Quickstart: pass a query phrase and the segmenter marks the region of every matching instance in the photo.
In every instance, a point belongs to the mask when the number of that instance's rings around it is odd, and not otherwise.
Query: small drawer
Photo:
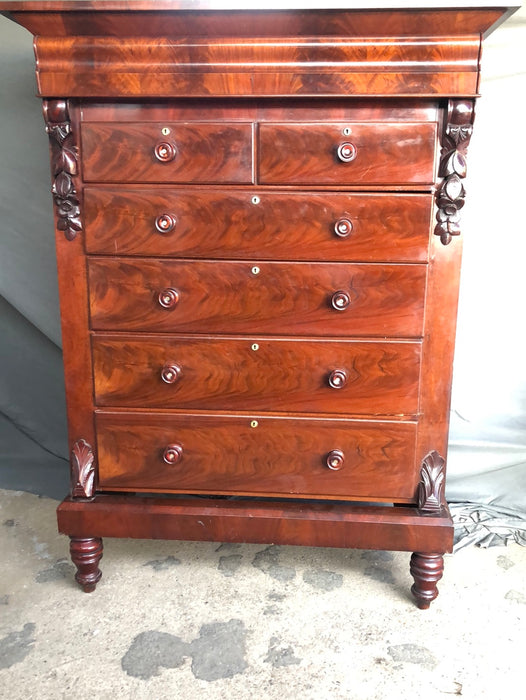
[[[110,330],[220,334],[250,333],[319,336],[348,336],[421,337],[422,331],[427,266],[410,264],[294,263],[260,262],[186,261],[122,258],[90,258],[88,266],[91,325],[94,330]]]
[[[81,131],[83,162],[83,177],[86,182],[189,183],[227,183],[248,184],[253,182],[252,152],[253,148],[252,123],[225,123],[219,124],[195,122],[167,124],[166,123],[83,123]]]
[[[381,415],[416,414],[418,410],[418,389],[421,347],[420,342],[377,342],[290,340],[262,338],[223,338],[113,336],[95,335],[92,341],[95,382],[95,401],[98,406],[251,411],[284,411]]]
[[[266,184],[327,185],[337,184],[346,185],[360,184],[375,185],[431,185],[434,181],[437,131],[435,123],[362,123],[260,124],[259,129],[259,182]]]
[[[315,497],[336,497],[352,499],[410,501],[414,499],[419,477],[415,465],[416,422],[338,420],[252,416],[206,415],[99,412],[96,416],[98,451],[98,483],[101,490],[159,491],[185,493]]]
[[[427,260],[429,234],[433,202],[430,194],[326,194],[255,191],[236,192],[232,190],[215,191],[142,188],[112,189],[89,187],[84,192],[84,216],[87,252],[98,254],[247,259],[304,260],[423,262]]]

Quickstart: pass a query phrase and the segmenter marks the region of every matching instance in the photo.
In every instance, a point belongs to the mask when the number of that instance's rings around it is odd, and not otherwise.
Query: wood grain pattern
[[[476,92],[480,37],[450,37],[448,42],[436,39],[418,40],[397,37],[380,42],[373,38],[288,37],[254,41],[230,37],[226,39],[199,39],[188,37],[185,42],[162,37],[136,39],[124,43],[118,38],[96,36],[64,38],[38,36],[34,45],[38,59],[37,79],[41,95],[62,93],[77,97],[94,96],[159,97],[240,96],[248,94],[263,96],[292,95],[316,96],[345,94],[366,95],[418,94],[423,95],[467,95]]]
[[[165,491],[169,492],[250,495],[292,495],[303,498],[332,496],[352,500],[364,499],[409,502],[414,501],[419,475],[414,458],[416,424],[412,422],[379,422],[293,418],[275,418],[257,415],[255,420],[241,416],[174,415],[137,413],[100,413],[96,415],[99,457],[99,482],[101,490]],[[345,466],[338,472],[327,469],[326,456],[333,449],[341,449],[345,455]],[[164,448],[175,443],[183,448],[182,458],[172,467],[165,464],[163,457]]]
[[[274,191],[198,190],[178,190],[143,188],[111,188],[89,187],[84,190],[84,212],[87,252],[109,255],[143,255],[193,258],[198,257],[245,259],[363,261],[426,262],[432,205],[432,196],[421,194],[388,194],[282,193]],[[155,224],[157,217],[170,215],[175,221],[173,229],[165,233],[159,232]],[[351,223],[352,230],[347,238],[340,238],[334,230],[339,220],[347,218]]]
[[[262,124],[259,128],[259,182],[266,184],[374,184],[422,184],[433,183],[435,176],[436,124],[355,124],[314,124]],[[356,157],[351,163],[342,163],[337,156],[338,146],[344,142],[351,142],[356,148]]]
[[[89,95],[101,98],[116,94],[127,99],[144,97],[151,99],[158,96],[165,98],[184,96],[189,97],[225,97],[232,94],[241,97],[248,92],[259,97],[281,97],[290,94],[307,97],[325,97],[340,96],[344,94],[390,96],[396,95],[417,96],[463,96],[476,94],[476,73],[416,73],[418,83],[411,74],[398,73],[375,73],[368,70],[365,74],[333,76],[327,73],[310,74],[307,81],[305,76],[297,73],[233,73],[228,76],[229,80],[219,73],[201,75],[199,81],[190,73],[172,73],[167,77],[151,72],[129,74],[127,81],[112,73],[86,91],[85,85],[90,76],[84,76],[80,83],[78,74],[37,75],[40,95],[58,92],[65,92],[79,98]]]
[[[184,124],[162,123],[117,124],[83,123],[81,135],[84,163],[84,180],[89,182],[96,181],[117,182],[121,181],[136,182],[253,183],[252,144],[252,124],[200,123],[196,122]],[[154,155],[155,147],[164,141],[173,144],[177,154],[172,162],[160,162]]]
[[[431,236],[430,245],[430,262],[428,268],[428,284],[422,354],[422,375],[425,379],[421,385],[420,396],[423,419],[419,425],[417,455],[421,461],[431,452],[436,451],[447,460],[449,419],[450,413],[453,366],[462,247],[462,237],[455,237],[449,246],[444,246],[438,236]]]
[[[291,66],[299,73],[312,73],[314,64],[316,72],[333,74],[338,71],[379,72],[379,68],[388,68],[388,72],[477,72],[480,41],[476,36],[458,37],[447,42],[438,39],[386,38],[381,42],[376,38],[337,37],[294,37],[263,39],[256,42],[251,39],[218,38],[188,38],[184,41],[162,37],[154,38],[142,37],[126,44],[113,37],[76,37],[62,39],[58,44],[56,38],[39,37],[37,41],[39,56],[45,58],[45,72],[64,72],[74,65],[82,76],[93,72],[100,76],[110,72],[126,74],[132,70],[142,71],[149,57],[151,71],[166,75],[188,72],[226,74],[239,71],[268,73],[270,67],[276,72],[290,72]]]
[[[88,265],[91,319],[92,328],[98,330],[207,333],[254,333],[344,336],[374,335],[402,337],[420,337],[422,332],[426,271],[426,265],[390,265],[370,264],[189,261],[90,258]],[[179,301],[172,309],[162,308],[157,299],[163,289],[177,290]],[[335,311],[331,306],[331,296],[341,289],[351,298],[349,308],[344,311]]]
[[[421,517],[416,509],[409,507],[392,507],[362,506],[345,503],[258,499],[164,498],[100,494],[88,509],[66,498],[57,508],[59,531],[66,534],[74,532],[81,536],[91,532],[98,536],[183,540],[268,543],[327,547],[383,549],[406,551],[420,551],[428,547],[434,551],[450,552],[453,544],[452,522],[448,513],[438,516]]]
[[[420,359],[420,343],[350,342],[291,340],[260,338],[218,338],[113,336],[96,336],[92,338],[95,384],[95,401],[98,406],[156,407],[184,409],[288,411],[384,415],[391,414],[416,414],[418,410],[418,390]],[[342,369],[347,377],[345,386],[337,390],[330,387],[329,378],[334,369]],[[173,383],[167,383],[160,377],[164,367],[176,365],[180,370]]]

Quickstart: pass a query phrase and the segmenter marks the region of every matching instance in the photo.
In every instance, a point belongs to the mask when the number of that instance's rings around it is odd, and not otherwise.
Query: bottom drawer
[[[309,497],[408,502],[413,502],[419,478],[415,466],[416,422],[364,421],[359,420],[189,414],[154,414],[101,412],[96,415],[98,441],[99,489],[208,494]]]

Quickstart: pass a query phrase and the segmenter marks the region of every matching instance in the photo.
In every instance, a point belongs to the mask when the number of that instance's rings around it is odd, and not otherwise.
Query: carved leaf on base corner
[[[95,490],[95,467],[94,454],[91,445],[83,439],[79,439],[74,445],[71,454],[71,496],[74,498],[83,498],[88,499],[93,498]]]
[[[444,501],[445,479],[445,461],[438,452],[432,451],[423,459],[421,470],[421,479],[418,490],[418,507],[421,511],[433,513],[441,511]]]

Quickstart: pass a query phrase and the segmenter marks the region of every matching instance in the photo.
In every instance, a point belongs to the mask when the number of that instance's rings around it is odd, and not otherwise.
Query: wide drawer
[[[407,337],[421,337],[422,330],[427,265],[380,264],[237,262],[91,258],[88,265],[91,324],[94,330],[165,331],[216,334],[248,333],[327,336],[373,335]]]
[[[169,124],[168,123],[83,123],[81,133],[83,160],[83,177],[85,181],[118,182],[198,183],[253,183],[252,149],[252,123],[222,123],[194,122]]]
[[[362,194],[251,192],[187,190],[163,190],[148,188],[107,189],[88,187],[84,193],[84,216],[87,252],[100,254],[141,255],[241,259],[248,258],[293,260],[426,261],[432,208],[432,196],[425,194]]]
[[[436,123],[397,123],[379,122],[375,123],[346,123],[260,124],[259,129],[259,182],[267,184],[300,184],[323,185],[334,184],[369,184],[374,185],[433,184],[435,177]]]
[[[414,499],[418,478],[415,466],[416,423],[388,421],[323,420],[294,418],[189,415],[102,413],[95,415],[98,440],[99,488],[105,490],[161,491],[194,493],[313,496],[376,500],[409,500]]]
[[[92,340],[95,382],[95,401],[98,406],[154,407],[182,409],[288,411],[383,415],[416,414],[418,409],[418,388],[421,346],[420,342],[373,342],[293,340],[261,338],[216,338],[109,336],[95,335]]]

